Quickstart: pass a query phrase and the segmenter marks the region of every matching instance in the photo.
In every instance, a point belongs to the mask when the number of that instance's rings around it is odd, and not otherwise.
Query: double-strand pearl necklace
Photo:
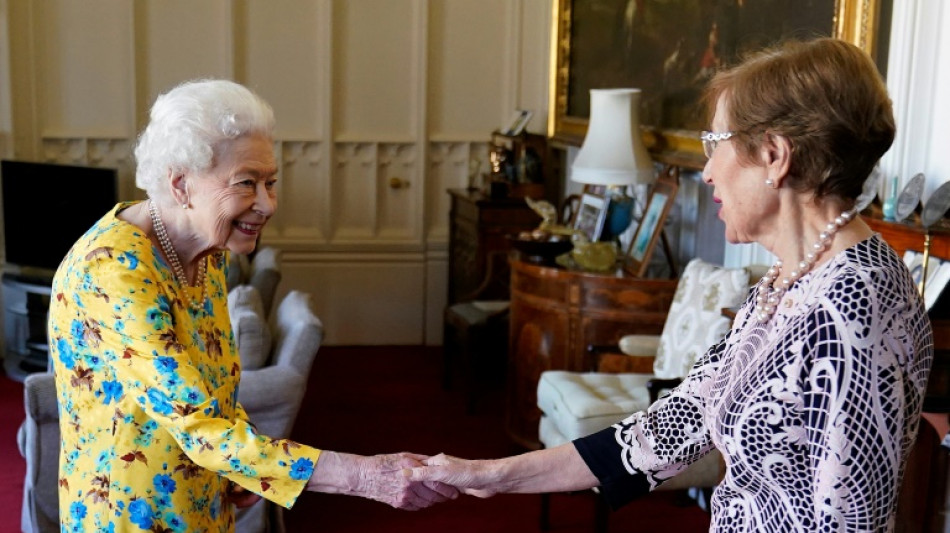
[[[817,241],[813,244],[803,260],[798,263],[798,268],[790,272],[787,277],[782,278],[779,287],[772,289],[784,264],[779,259],[766,273],[759,286],[756,298],[755,315],[760,323],[768,322],[775,312],[779,303],[787,290],[805,274],[811,270],[822,253],[829,248],[838,230],[848,224],[857,214],[856,209],[843,212],[831,222],[827,223],[824,230],[820,233]]]
[[[198,266],[194,287],[200,286],[202,290],[200,300],[194,301],[187,292],[188,281],[179,258],[169,239],[164,225],[157,212],[154,202],[149,198],[148,203],[148,212],[159,243],[163,252],[171,264],[175,276],[190,307],[195,311],[200,311],[207,296],[207,287],[205,282],[207,258],[202,259]]]

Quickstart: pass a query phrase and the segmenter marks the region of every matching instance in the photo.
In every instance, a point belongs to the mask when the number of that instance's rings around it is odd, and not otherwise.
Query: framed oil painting
[[[567,144],[580,145],[586,132],[589,109],[589,90],[593,88],[634,87],[642,89],[640,121],[645,130],[645,143],[658,160],[690,168],[701,168],[704,162],[698,131],[706,127],[705,110],[700,107],[703,87],[717,69],[735,64],[744,53],[790,38],[833,36],[855,43],[874,56],[878,18],[882,3],[889,5],[890,0],[730,0],[713,2],[708,0],[557,0],[556,65],[552,100],[555,138]]]

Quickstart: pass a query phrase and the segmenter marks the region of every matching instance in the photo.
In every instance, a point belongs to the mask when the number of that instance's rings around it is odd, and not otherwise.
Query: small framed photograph
[[[665,220],[673,204],[678,187],[677,176],[674,172],[664,173],[654,185],[640,223],[631,241],[627,254],[627,261],[626,270],[631,274],[638,277],[644,276],[657,241],[661,234]]]
[[[522,134],[533,115],[533,112],[529,110],[516,110],[514,114],[508,123],[508,126],[501,132],[504,134],[510,136],[517,136]]]
[[[577,210],[574,216],[574,229],[578,230],[585,234],[590,242],[597,242],[602,232],[607,212],[607,199],[603,196],[590,193],[584,193],[581,197]]]

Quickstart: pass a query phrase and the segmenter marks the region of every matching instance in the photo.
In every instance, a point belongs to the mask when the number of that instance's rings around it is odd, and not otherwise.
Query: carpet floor
[[[504,417],[503,396],[501,389],[488,390],[478,401],[474,414],[465,414],[465,399],[460,389],[444,390],[441,384],[441,350],[437,348],[407,347],[323,347],[317,356],[302,409],[292,435],[298,441],[326,449],[365,454],[405,451],[426,454],[446,453],[467,458],[494,458],[523,452],[508,439],[503,428]],[[397,511],[381,503],[349,497],[304,492],[293,509],[284,514],[289,532],[440,532],[461,533],[488,532],[507,533],[539,531],[540,497],[536,495],[500,495],[483,500],[468,496],[418,512]],[[0,532],[18,532],[25,464],[17,450],[14,434],[23,418],[22,385],[0,374],[0,453],[4,468],[0,469]],[[658,491],[610,515],[609,528],[610,533],[675,531],[684,533],[708,531],[710,516],[695,505],[684,505],[671,493]],[[595,494],[588,492],[554,495],[551,503],[550,530],[554,533],[577,533],[593,531]]]

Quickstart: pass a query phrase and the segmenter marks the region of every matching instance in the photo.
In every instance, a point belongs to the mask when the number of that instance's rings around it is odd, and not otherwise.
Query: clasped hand
[[[363,456],[325,451],[320,456],[313,475],[307,486],[307,490],[331,493],[340,493],[373,499],[403,510],[419,510],[437,503],[457,498],[458,490],[447,484],[431,479],[413,479],[414,469],[425,466],[429,456],[406,453],[387,454],[372,456]]]

